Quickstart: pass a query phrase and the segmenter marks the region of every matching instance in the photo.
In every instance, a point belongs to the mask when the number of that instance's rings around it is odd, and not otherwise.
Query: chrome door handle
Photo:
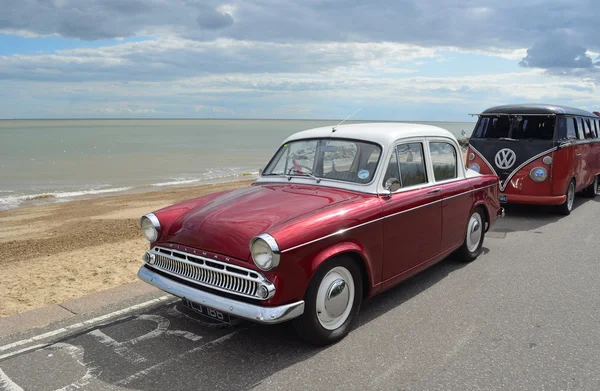
[[[428,190],[428,194],[436,194],[440,192],[441,192],[442,189],[440,188],[437,188],[433,189],[429,191]]]
[[[583,154],[580,153],[577,153],[576,156],[579,157]]]

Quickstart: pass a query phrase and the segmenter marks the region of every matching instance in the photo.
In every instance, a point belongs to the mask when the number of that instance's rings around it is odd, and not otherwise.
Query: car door
[[[440,250],[441,228],[442,223],[441,210],[441,194],[439,190],[431,185],[428,174],[424,139],[399,143],[395,146],[390,157],[386,160],[387,170],[382,181],[384,185],[389,178],[397,178],[400,182],[400,188],[388,197],[383,197],[384,234],[383,238],[384,258],[382,276],[384,281],[407,271],[437,255]]]
[[[581,117],[577,117],[576,122],[577,123],[578,141],[574,147],[575,159],[575,164],[574,175],[576,183],[576,190],[579,191],[583,188],[587,181],[585,160],[586,156],[586,144],[582,142],[585,138],[583,120]]]
[[[442,226],[441,247],[442,252],[457,246],[463,242],[467,225],[471,210],[473,196],[470,183],[464,177],[463,169],[459,165],[459,157],[460,153],[451,141],[443,139],[429,139],[429,147],[431,164],[433,171],[433,180],[436,188],[441,189]]]

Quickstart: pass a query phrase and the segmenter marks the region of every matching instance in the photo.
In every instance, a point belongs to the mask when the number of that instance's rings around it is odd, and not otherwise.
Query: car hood
[[[310,213],[316,213],[332,206],[357,197],[355,193],[337,189],[306,185],[275,184],[273,185],[255,185],[229,192],[189,210],[174,221],[163,240],[243,260],[249,260],[249,242],[254,237]]]

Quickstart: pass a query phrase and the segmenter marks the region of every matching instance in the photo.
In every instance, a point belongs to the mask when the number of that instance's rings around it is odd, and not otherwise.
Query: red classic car
[[[375,123],[323,127],[296,133],[285,140],[255,182],[244,188],[212,194],[173,205],[143,216],[140,224],[150,245],[138,274],[139,278],[182,299],[185,304],[206,316],[226,323],[237,317],[267,325],[291,320],[300,336],[314,344],[323,345],[338,341],[349,332],[363,300],[379,293],[454,253],[464,261],[473,261],[481,252],[485,233],[503,212],[498,199],[498,176],[482,175],[465,167],[458,142],[450,132],[435,126]]]

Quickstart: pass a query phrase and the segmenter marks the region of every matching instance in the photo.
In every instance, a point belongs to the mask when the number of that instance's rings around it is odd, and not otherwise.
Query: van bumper
[[[522,204],[541,205],[559,205],[563,204],[566,200],[566,195],[552,196],[546,196],[528,195],[504,193],[507,199],[506,203]]]

